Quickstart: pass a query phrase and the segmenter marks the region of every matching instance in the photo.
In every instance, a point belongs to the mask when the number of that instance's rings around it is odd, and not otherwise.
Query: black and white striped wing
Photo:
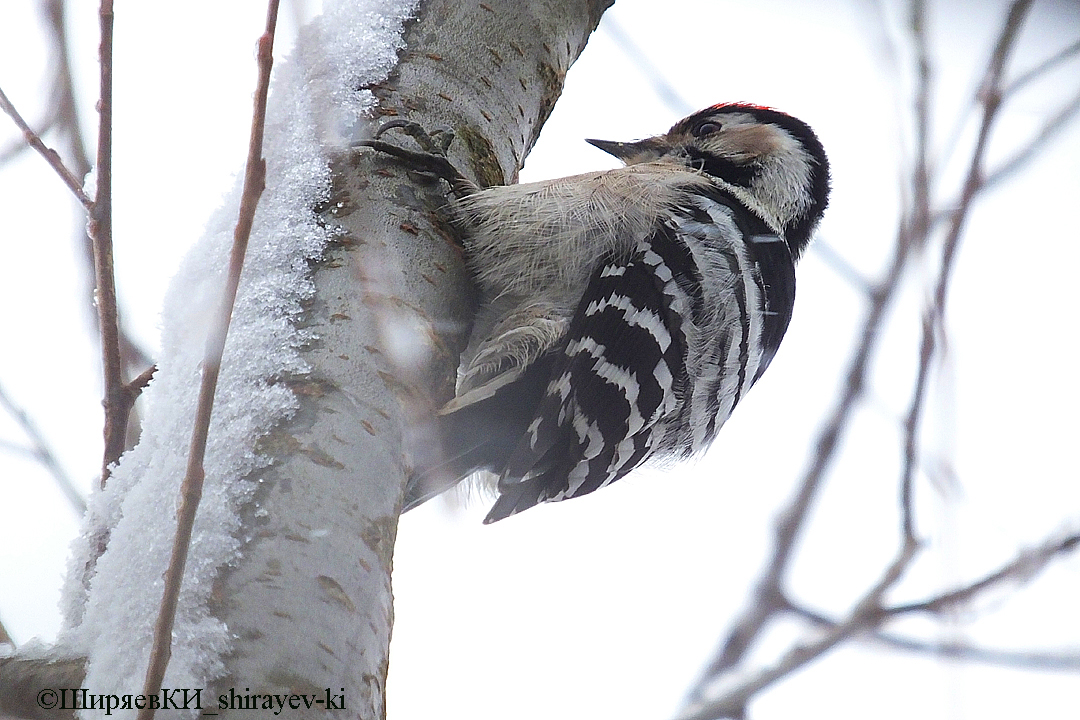
[[[553,351],[557,353],[543,398],[522,439],[510,455],[499,486],[500,497],[485,521],[495,521],[544,501],[559,500],[592,492],[622,477],[646,459],[653,447],[653,430],[660,421],[677,413],[686,384],[684,321],[693,305],[700,302],[700,277],[693,257],[672,226],[662,226],[639,244],[628,261],[608,258],[594,271],[585,294],[572,319],[564,342]]]

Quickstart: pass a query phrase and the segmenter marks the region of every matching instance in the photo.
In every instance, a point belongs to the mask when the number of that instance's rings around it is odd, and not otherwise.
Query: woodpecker
[[[403,504],[406,511],[480,470],[492,475],[499,495],[484,523],[497,521],[541,503],[585,495],[614,482],[647,461],[688,457],[705,450],[736,405],[769,366],[788,327],[794,302],[796,265],[822,216],[830,191],[829,164],[820,141],[806,123],[774,109],[742,103],[714,105],[677,122],[667,133],[635,142],[586,141],[623,161],[623,168],[533,183],[477,188],[459,174],[428,140],[422,154],[375,140],[361,143],[395,155],[446,178],[453,190],[450,211],[463,236],[467,260],[483,297],[469,346],[463,355],[457,394],[434,419],[439,449],[412,474]]]

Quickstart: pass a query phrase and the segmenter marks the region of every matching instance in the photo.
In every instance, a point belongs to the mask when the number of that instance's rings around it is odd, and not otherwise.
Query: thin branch
[[[92,208],[93,202],[83,190],[81,181],[65,166],[58,153],[45,145],[38,134],[31,129],[2,90],[0,88],[0,108],[12,119],[22,132],[25,142],[34,149],[45,159],[84,207],[88,209]]]
[[[987,189],[1000,183],[1020,170],[1049,145],[1054,138],[1080,114],[1080,92],[1078,92],[1053,116],[1047,121],[1027,144],[993,171],[987,174],[983,181],[983,188]]]
[[[95,283],[95,296],[98,312],[104,382],[104,447],[100,485],[104,489],[111,471],[111,466],[118,460],[124,449],[127,413],[124,409],[123,384],[113,258],[112,227],[112,88],[113,0],[101,0],[99,12],[101,41],[99,46],[100,90],[98,103],[99,123],[97,154],[97,190],[88,225],[94,249]]]
[[[91,168],[90,160],[83,140],[72,79],[69,46],[64,18],[64,0],[42,0],[42,8],[46,24],[52,36],[54,69],[50,94],[50,105],[53,109],[57,130],[66,137],[68,144],[68,152],[73,169],[77,176],[84,176]]]
[[[55,64],[50,95],[50,103],[55,109],[57,131],[67,140],[67,153],[76,175],[83,176],[89,171],[91,166],[84,142],[71,74],[71,64],[64,15],[64,0],[42,0],[46,24],[51,34],[54,48],[53,55]],[[125,332],[122,321],[118,319],[120,330],[120,345],[124,368],[130,373],[137,368],[144,368],[152,364],[147,352]],[[84,228],[80,233],[88,273],[90,296],[89,307],[95,308],[92,314],[95,334],[99,334],[96,301],[93,297],[94,279],[94,255],[93,244]]]
[[[0,439],[0,451],[19,456],[23,456],[37,461],[37,455],[33,448],[28,447],[19,443],[13,442],[8,440]]]
[[[901,489],[902,528],[905,536],[914,538],[912,503],[914,471],[918,463],[917,436],[923,408],[926,397],[931,364],[937,350],[937,337],[944,332],[942,326],[953,264],[974,199],[983,187],[983,165],[990,134],[1001,103],[1004,68],[1031,0],[1022,0],[1013,4],[992,56],[980,93],[982,99],[983,115],[975,148],[972,153],[959,204],[951,215],[951,221],[942,247],[941,258],[933,295],[923,317],[917,377],[904,427],[905,442]],[[926,203],[925,212],[916,210],[925,223],[921,229],[924,235],[928,232],[930,212],[928,194],[922,197]]]
[[[42,7],[46,25],[52,37],[54,69],[50,94],[50,104],[53,109],[57,132],[65,138],[67,145],[66,154],[76,176],[83,177],[89,172],[91,165],[84,142],[71,73],[71,64],[67,34],[64,17],[64,0],[42,0]],[[122,319],[118,317],[120,349],[125,371],[129,373],[148,366],[152,363],[147,352],[124,331]],[[100,335],[94,290],[95,283],[93,243],[83,225],[79,232],[88,278],[87,287],[95,334]]]
[[[814,239],[809,251],[821,260],[841,278],[858,291],[864,295],[869,295],[873,289],[872,283],[837,250],[819,235]]]
[[[923,317],[917,377],[904,427],[904,454],[901,487],[902,530],[906,538],[914,539],[915,533],[912,507],[914,474],[918,461],[918,430],[927,393],[931,365],[937,351],[937,338],[944,333],[943,320],[954,261],[973,202],[984,185],[983,167],[990,135],[1002,101],[1004,69],[1031,0],[1020,0],[1013,4],[990,61],[980,92],[983,111],[977,142],[972,154],[958,205],[953,213],[942,247],[941,258],[933,295]],[[930,214],[928,194],[921,198],[926,208],[915,210],[923,223],[919,229],[925,236],[928,232]],[[918,31],[918,22],[912,24]],[[917,187],[921,180],[916,176]]]
[[[1080,92],[1078,92],[1053,116],[1044,124],[1028,143],[995,169],[984,174],[981,186],[981,191],[988,191],[1024,169],[1036,157],[1072,122],[1080,115]],[[954,206],[961,201],[957,199],[934,212],[931,223],[932,228],[936,229],[951,218]]]
[[[878,631],[862,636],[866,641],[877,643],[888,649],[955,660],[963,662],[976,663],[1027,670],[1044,670],[1073,672],[1080,671],[1080,654],[1069,652],[1010,650],[981,647],[957,641],[928,641],[892,633]],[[791,614],[830,629],[838,625],[839,621],[816,611],[791,603],[788,608]]]
[[[203,371],[186,473],[182,483],[180,500],[177,512],[177,528],[169,564],[164,577],[164,594],[154,632],[154,638],[144,686],[144,695],[155,697],[160,690],[171,653],[172,631],[193,525],[201,497],[205,471],[203,465],[214,398],[221,362],[256,208],[265,185],[265,160],[261,157],[268,91],[273,57],[272,52],[279,5],[278,0],[269,0],[265,33],[258,40],[257,60],[259,69],[245,177],[224,295],[216,321],[210,330],[203,362]],[[148,707],[138,712],[138,720],[152,720],[155,709]]]
[[[916,50],[916,71],[918,79],[914,109],[916,124],[916,140],[915,161],[912,180],[912,198],[913,206],[907,214],[910,219],[910,235],[919,247],[923,247],[928,239],[931,211],[931,186],[928,152],[931,142],[930,134],[931,66],[927,38],[927,17],[925,0],[916,0],[911,4],[910,27]],[[924,319],[918,376],[909,410],[904,423],[904,455],[900,486],[902,534],[905,542],[916,543],[913,503],[913,480],[918,461],[918,431],[928,384],[929,371],[935,348],[935,327],[929,311]]]
[[[904,537],[914,541],[916,537],[913,504],[913,490],[915,471],[919,464],[918,436],[922,413],[928,390],[930,371],[937,347],[936,338],[937,323],[934,318],[939,316],[940,308],[932,307],[927,309],[923,317],[917,376],[904,426],[904,448],[900,487],[901,527]]]
[[[684,116],[695,110],[681,95],[648,58],[648,53],[636,44],[625,30],[609,14],[604,16],[601,29],[607,32],[623,52],[626,57],[651,84],[656,95],[666,106],[680,116]]]
[[[911,34],[915,46],[916,86],[913,113],[915,120],[916,145],[912,178],[912,206],[906,214],[910,227],[908,237],[921,247],[926,241],[930,214],[931,178],[929,158],[929,149],[931,145],[931,117],[930,108],[932,89],[932,66],[929,54],[926,4],[924,0],[913,0],[909,19]]]
[[[960,203],[962,208],[953,215],[959,218],[959,223],[954,221],[954,227],[950,231],[950,235],[959,234],[966,211],[965,203],[969,204],[975,193],[983,186],[985,179],[982,166],[983,158],[991,127],[1000,108],[1004,95],[1004,68],[1019,32],[1023,20],[1034,0],[1015,0],[1011,6],[1003,29],[991,57],[987,73],[978,94],[983,108],[983,118],[973,157],[978,159],[978,167],[973,166],[963,186]]]
[[[985,590],[1007,581],[1025,582],[1039,573],[1051,561],[1057,557],[1073,550],[1080,546],[1080,533],[1075,533],[1056,540],[1049,540],[1039,547],[1021,553],[1011,561],[996,571],[968,585],[923,601],[894,606],[886,609],[886,613],[891,616],[919,612],[939,613],[969,602]]]
[[[0,166],[4,165],[12,161],[28,150],[32,149],[32,145],[26,142],[24,137],[11,142],[7,147],[0,151]],[[44,137],[54,126],[56,122],[55,114],[36,124],[41,129],[36,133],[40,137]]]
[[[0,405],[19,425],[23,432],[30,441],[32,446],[28,451],[51,475],[67,499],[73,510],[81,517],[86,511],[85,501],[75,484],[62,466],[43,435],[29,414],[10,397],[1,385],[0,388]]]
[[[129,383],[125,387],[132,403],[136,400],[152,379],[158,369],[156,365],[152,365],[144,371]]]
[[[1003,95],[1007,97],[1016,93],[1028,84],[1032,82],[1073,58],[1080,55],[1080,41],[1079,39],[1032,68],[1018,76],[1003,89]]]

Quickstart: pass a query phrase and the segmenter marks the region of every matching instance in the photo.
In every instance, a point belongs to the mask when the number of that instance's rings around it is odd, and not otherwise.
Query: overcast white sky
[[[746,595],[768,549],[774,515],[800,472],[815,431],[838,386],[863,308],[860,295],[812,251],[800,267],[795,321],[774,364],[699,463],[640,473],[602,492],[484,528],[479,506],[459,512],[437,501],[403,518],[395,564],[397,613],[389,689],[389,717],[668,717]],[[967,229],[949,307],[950,345],[927,425],[928,465],[947,460],[956,483],[944,491],[919,478],[919,524],[931,550],[896,594],[913,599],[985,572],[1052,531],[1080,527],[1080,484],[1074,456],[1080,383],[1069,270],[1080,263],[1075,203],[1080,194],[1080,131],[1074,126],[1025,174],[983,199]],[[736,99],[771,105],[799,116],[816,128],[832,159],[835,193],[820,236],[865,276],[876,279],[895,233],[907,83],[884,52],[875,4],[853,0],[733,2],[714,0],[619,0],[608,14],[691,109]],[[193,0],[183,6],[117,1],[116,142],[116,258],[121,298],[130,328],[153,349],[163,288],[243,162],[254,78],[253,45],[263,23],[264,3]],[[100,457],[99,383],[72,237],[74,211],[58,182],[34,155],[26,154],[0,171],[0,308],[0,384],[34,416],[77,481],[89,491]],[[914,279],[904,290],[875,365],[873,402],[861,410],[800,550],[792,580],[793,594],[812,606],[839,614],[871,584],[895,551],[900,424],[914,375],[919,313],[929,280]],[[753,705],[754,718],[789,717],[810,707],[829,717],[922,718],[1060,717],[1077,707],[1080,676],[957,665],[855,647],[841,650],[779,685]],[[525,180],[614,166],[611,158],[583,143],[582,138],[634,139],[664,131],[688,109],[671,106],[603,24],[569,76],[565,92],[526,167]],[[66,549],[79,524],[45,473],[27,458],[0,449],[0,617],[18,641],[54,637],[60,619],[55,607]],[[1071,556],[1014,597],[996,596],[980,621],[943,630],[912,621],[901,628],[930,638],[963,637],[993,646],[1080,650],[1080,558]],[[966,107],[1003,14],[1003,4],[975,1],[932,4],[931,46],[938,59],[936,133],[940,149]],[[44,51],[34,3],[24,0],[5,6],[0,27],[0,85],[32,122],[44,113]],[[1007,106],[990,158],[1004,157],[1077,87],[1075,61]],[[1069,2],[1036,2],[1012,67],[1025,68],[1080,37],[1080,8]],[[91,3],[73,3],[72,28],[86,120],[92,118],[96,24]],[[767,638],[763,657],[790,642],[794,629],[779,627]],[[23,442],[15,423],[1,416],[0,441]],[[950,196],[960,163],[952,163],[940,194]],[[0,120],[0,148],[17,135]],[[957,156],[962,159],[974,125],[967,123]],[[294,18],[286,11],[282,35],[289,38]]]

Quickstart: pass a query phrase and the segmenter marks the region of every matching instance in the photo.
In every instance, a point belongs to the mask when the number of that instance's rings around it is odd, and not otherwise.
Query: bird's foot
[[[375,150],[395,157],[419,172],[446,180],[456,197],[462,198],[478,190],[476,185],[462,174],[447,158],[446,153],[454,138],[453,132],[448,129],[439,129],[429,132],[418,123],[401,119],[394,119],[382,125],[371,140],[362,140],[355,143],[356,147],[369,147]],[[410,137],[421,147],[421,151],[411,150],[382,140],[381,138],[389,129],[397,128]]]

